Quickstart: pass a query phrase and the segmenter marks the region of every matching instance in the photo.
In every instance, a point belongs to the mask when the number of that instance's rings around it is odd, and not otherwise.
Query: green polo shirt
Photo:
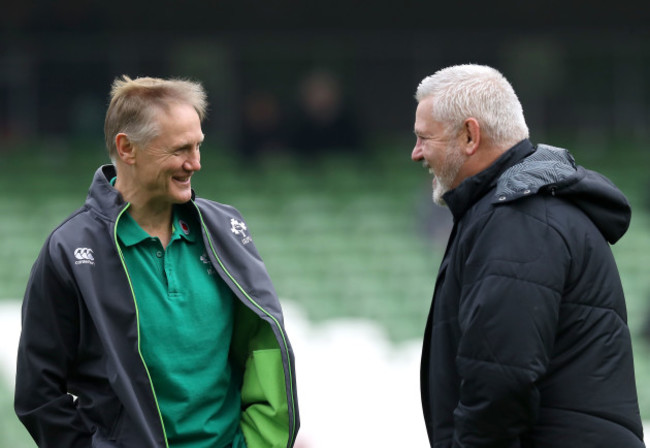
[[[140,349],[150,375],[170,447],[197,448],[246,447],[239,425],[241,401],[239,380],[233,375],[228,355],[233,331],[233,294],[214,270],[206,255],[199,223],[178,205],[173,212],[173,233],[167,248],[163,248],[160,240],[147,234],[128,213],[122,214],[117,227],[117,235],[133,287],[139,317]]]

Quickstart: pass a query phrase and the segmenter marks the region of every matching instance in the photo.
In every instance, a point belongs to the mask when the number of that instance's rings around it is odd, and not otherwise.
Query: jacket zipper
[[[137,340],[138,353],[147,374],[147,375],[160,421],[166,448],[169,448],[164,422],[151,376],[147,365],[142,354],[140,347],[140,326],[138,306],[130,276],[127,269],[122,250],[119,244],[117,234],[117,226],[120,219],[130,205],[128,202],[125,207],[121,210],[116,219],[114,227],[114,241],[125,273],[127,277],[133,300],[136,314]]]
[[[256,301],[251,298],[243,288],[235,279],[226,268],[217,254],[211,238],[204,221],[200,209],[196,203],[192,201],[197,211],[203,232],[206,236],[212,253],[222,269],[248,301],[261,311],[273,321],[282,337],[282,342],[288,365],[285,370],[289,377],[289,394],[291,398],[292,418],[293,416],[292,426],[293,430],[290,435],[289,446],[294,443],[295,435],[296,418],[295,405],[293,386],[293,379],[291,371],[291,363],[287,341],[287,338],[281,326],[275,317],[268,312],[260,305]]]

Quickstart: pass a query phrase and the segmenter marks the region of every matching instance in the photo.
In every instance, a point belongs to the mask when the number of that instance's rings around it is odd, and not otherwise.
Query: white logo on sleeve
[[[94,265],[94,261],[93,250],[89,248],[77,248],[74,252],[74,257],[76,258],[75,265],[83,264],[87,264]]]
[[[253,240],[250,235],[246,235],[247,227],[243,221],[239,221],[233,218],[232,217],[230,221],[231,227],[231,232],[238,236],[242,236],[241,242],[245,245],[249,243]]]

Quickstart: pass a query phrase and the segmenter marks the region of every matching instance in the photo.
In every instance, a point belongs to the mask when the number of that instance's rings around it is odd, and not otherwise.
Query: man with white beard
[[[411,156],[433,174],[433,202],[448,206],[455,221],[438,275],[424,338],[421,371],[421,388],[424,416],[431,446],[437,448],[483,447],[524,448],[580,448],[643,447],[643,431],[640,418],[625,300],[617,267],[610,248],[628,229],[631,211],[625,196],[604,176],[577,165],[567,150],[531,142],[521,105],[510,83],[495,69],[477,64],[447,67],[424,79],[416,90],[417,108],[414,130],[417,140]]]

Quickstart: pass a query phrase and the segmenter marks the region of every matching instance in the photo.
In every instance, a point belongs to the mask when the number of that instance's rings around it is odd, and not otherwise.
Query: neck
[[[172,208],[172,204],[168,203],[158,203],[144,198],[141,190],[136,189],[129,185],[128,181],[118,175],[116,180],[115,187],[120,193],[125,201],[130,203],[129,212],[131,216],[143,230],[153,237],[158,237],[165,248],[171,237]]]
[[[143,230],[153,237],[158,237],[164,247],[166,247],[171,238],[172,229],[172,210],[171,205],[166,209],[161,209],[155,210],[139,207],[131,203],[129,210],[131,216],[140,226]]]
[[[469,158],[464,167],[464,177],[462,178],[470,177],[478,173],[483,171],[493,164],[508,148],[504,148],[485,145],[480,147],[473,156]]]

